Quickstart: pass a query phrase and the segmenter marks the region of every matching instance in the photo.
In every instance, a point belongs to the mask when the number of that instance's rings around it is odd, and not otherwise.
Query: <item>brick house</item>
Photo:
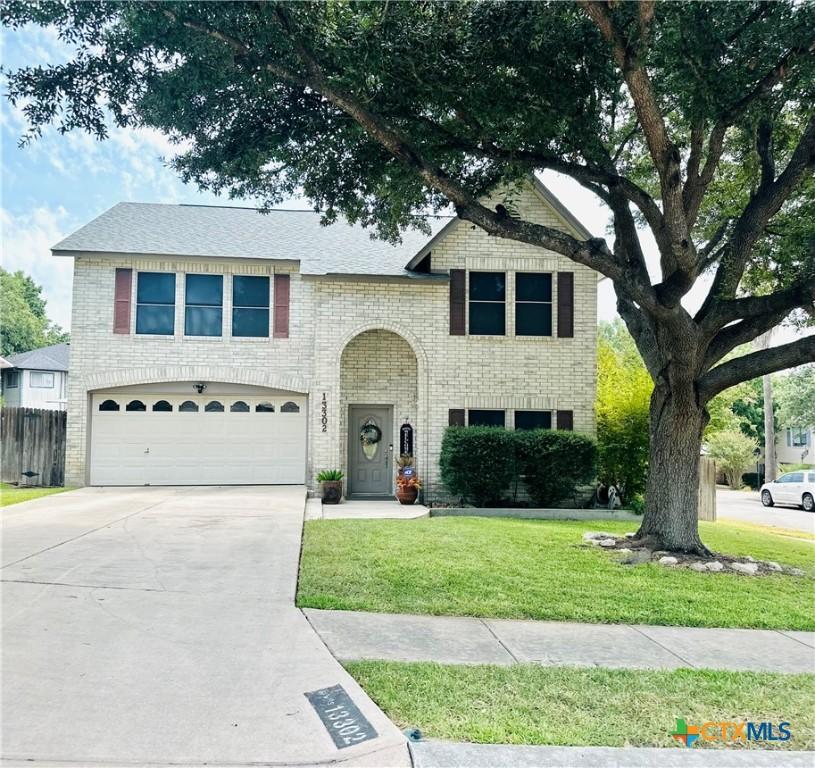
[[[400,440],[412,439],[415,462],[429,500],[443,495],[437,459],[447,424],[497,424],[512,428],[542,426],[594,433],[597,274],[547,250],[490,237],[469,223],[451,218],[428,218],[430,234],[409,230],[397,246],[371,239],[368,231],[342,223],[323,228],[316,213],[300,211],[259,212],[243,208],[120,203],[53,247],[54,255],[74,257],[71,377],[69,381],[66,485],[304,483],[315,489],[315,473],[324,468],[341,468],[346,474],[346,492],[358,498],[391,495]],[[588,238],[589,234],[538,180],[531,181],[514,202],[521,216]]]

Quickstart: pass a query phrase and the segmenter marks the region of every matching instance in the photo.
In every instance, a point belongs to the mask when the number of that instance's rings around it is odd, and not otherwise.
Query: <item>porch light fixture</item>
[[[193,389],[195,389],[199,395],[203,393],[207,388],[207,386],[205,383],[201,382],[202,383],[197,383],[193,385]]]

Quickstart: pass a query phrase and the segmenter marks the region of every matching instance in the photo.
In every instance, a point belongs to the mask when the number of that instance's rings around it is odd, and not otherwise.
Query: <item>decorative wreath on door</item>
[[[363,446],[375,445],[382,439],[382,431],[374,422],[368,422],[361,427],[360,432],[360,439]]]

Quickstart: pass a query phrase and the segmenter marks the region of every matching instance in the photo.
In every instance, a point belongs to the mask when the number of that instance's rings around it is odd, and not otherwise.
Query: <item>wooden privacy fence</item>
[[[706,456],[700,457],[699,473],[698,520],[712,521],[716,521],[716,469],[714,460]]]
[[[64,484],[66,428],[66,411],[25,408],[3,408],[0,412],[0,473],[2,482],[24,485],[56,487]]]

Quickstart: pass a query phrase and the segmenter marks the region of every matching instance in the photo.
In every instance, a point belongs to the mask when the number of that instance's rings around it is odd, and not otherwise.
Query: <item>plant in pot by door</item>
[[[418,497],[418,493],[422,486],[421,482],[412,466],[405,466],[400,464],[400,468],[396,480],[396,497],[400,504],[407,505],[413,505]]]
[[[343,489],[343,485],[342,481],[343,475],[342,471],[336,470],[323,470],[317,476],[317,481],[320,482],[322,502],[324,504],[339,504],[342,498]]]

